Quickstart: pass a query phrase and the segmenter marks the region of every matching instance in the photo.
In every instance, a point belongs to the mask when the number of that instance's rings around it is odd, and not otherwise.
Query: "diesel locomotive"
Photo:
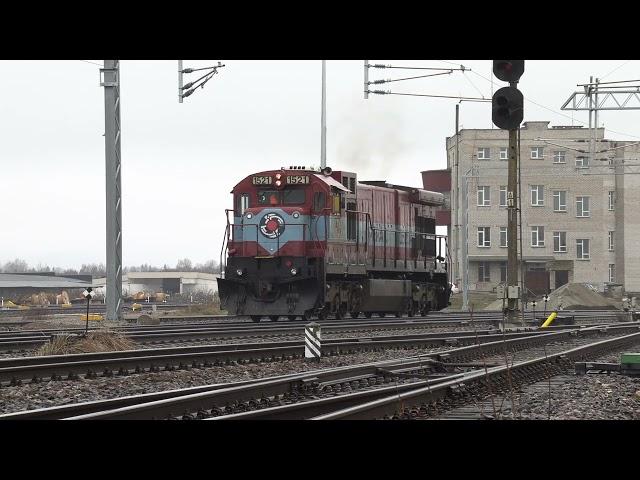
[[[266,316],[276,321],[281,315],[293,319],[299,316],[306,320],[332,315],[337,318],[393,314],[425,315],[431,310],[440,310],[449,304],[450,289],[446,237],[435,234],[436,209],[444,204],[444,196],[440,193],[375,181],[358,182],[356,173],[325,168],[321,171],[297,167],[277,169],[248,175],[232,189],[234,209],[226,209],[227,223],[221,254],[222,277],[218,279],[221,307],[231,314],[246,315],[257,321]]]

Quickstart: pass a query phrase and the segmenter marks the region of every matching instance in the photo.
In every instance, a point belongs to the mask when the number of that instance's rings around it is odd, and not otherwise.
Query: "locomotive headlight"
[[[249,212],[246,214],[246,218],[249,219],[251,219],[253,216],[253,214]]]
[[[238,276],[242,276],[244,272],[243,271],[243,270],[239,268],[239,269],[236,270],[236,272]]]
[[[297,212],[294,212],[292,216],[296,219],[299,218],[300,215],[299,212],[295,211]]]
[[[294,267],[293,269],[292,267],[290,271],[293,276],[295,276],[297,273],[297,269]]]
[[[276,180],[280,180],[282,178],[282,174],[278,173],[275,176]]]
[[[275,185],[276,187],[280,187],[282,184],[281,180],[276,180]]]

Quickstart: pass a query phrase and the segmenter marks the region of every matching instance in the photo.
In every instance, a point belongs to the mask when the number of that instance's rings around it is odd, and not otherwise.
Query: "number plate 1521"
[[[286,178],[286,183],[289,184],[309,184],[309,176],[307,175],[288,175]]]

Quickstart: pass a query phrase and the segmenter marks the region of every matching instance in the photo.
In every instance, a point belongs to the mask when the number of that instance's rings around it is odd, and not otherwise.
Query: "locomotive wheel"
[[[302,319],[305,321],[310,321],[312,318],[312,310],[306,310],[302,316]]]
[[[403,314],[402,312],[398,311],[396,312],[395,313],[395,317],[397,318],[401,318]]]
[[[373,314],[373,312],[364,312],[365,317],[367,318],[371,318]]]
[[[260,322],[261,318],[261,316],[255,315],[251,315],[251,320],[254,322]]]
[[[279,317],[278,315],[270,315],[269,317],[271,320],[275,322],[276,321],[280,318]]]
[[[358,311],[354,312],[350,312],[350,317],[356,319],[354,318],[358,318],[360,314],[360,312],[356,312]]]
[[[319,312],[318,317],[319,320],[324,320],[327,318],[328,314],[328,309],[325,307]]]
[[[335,317],[337,320],[341,320],[344,319],[345,314],[345,310],[344,307],[340,306],[339,306],[336,311],[335,313]]]
[[[291,321],[295,321],[297,317],[296,315],[288,315],[288,319]]]
[[[379,312],[377,313],[380,318],[385,318],[386,314],[385,312]]]

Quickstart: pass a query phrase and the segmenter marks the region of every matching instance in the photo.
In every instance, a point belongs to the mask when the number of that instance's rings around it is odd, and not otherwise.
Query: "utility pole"
[[[459,198],[460,200],[459,187],[459,142],[460,144],[459,135],[459,110],[460,102],[456,103],[455,116],[455,132],[456,136],[455,157],[455,178],[456,194],[451,206],[452,210],[456,212],[456,217],[454,221],[455,232],[453,236],[455,240],[455,246],[454,251],[456,255],[456,262],[454,270],[454,280],[460,277],[460,256],[456,254],[460,246],[460,232],[459,211],[460,205]],[[464,237],[466,242],[466,237]]]
[[[507,203],[508,221],[507,232],[508,254],[507,277],[507,296],[508,300],[507,317],[509,323],[515,323],[517,318],[518,302],[520,291],[518,279],[518,215],[518,131],[523,118],[523,95],[517,88],[517,83],[524,70],[524,61],[518,60],[493,60],[493,71],[497,78],[503,81],[509,82],[509,87],[503,87],[494,94],[492,100],[492,121],[499,128],[509,130]]]
[[[508,225],[507,230],[508,262],[507,280],[509,287],[518,286],[518,247],[517,230],[518,194],[517,196],[518,179],[517,130],[513,129],[509,131],[509,145],[507,199]],[[510,294],[508,296],[508,318],[510,323],[514,323],[516,317],[518,297]],[[516,86],[515,81],[510,86]]]
[[[321,111],[321,169],[324,169],[326,166],[326,61],[322,59],[322,88]]]
[[[182,60],[178,60],[178,93],[179,103],[183,103],[183,84],[184,86],[183,79],[183,62]]]
[[[364,60],[364,99],[368,99],[369,83],[369,62],[368,60]]]
[[[104,88],[105,96],[105,135],[106,201],[106,320],[113,321],[121,319],[122,296],[122,219],[121,184],[121,145],[119,60],[104,60],[104,68],[100,69],[101,77],[101,84]]]
[[[477,171],[476,167],[472,167],[464,174],[462,198],[462,236],[463,240],[460,246],[461,247],[462,271],[462,290],[463,298],[462,311],[469,311],[468,292],[469,287],[468,260],[468,188],[469,179],[477,176]]]

